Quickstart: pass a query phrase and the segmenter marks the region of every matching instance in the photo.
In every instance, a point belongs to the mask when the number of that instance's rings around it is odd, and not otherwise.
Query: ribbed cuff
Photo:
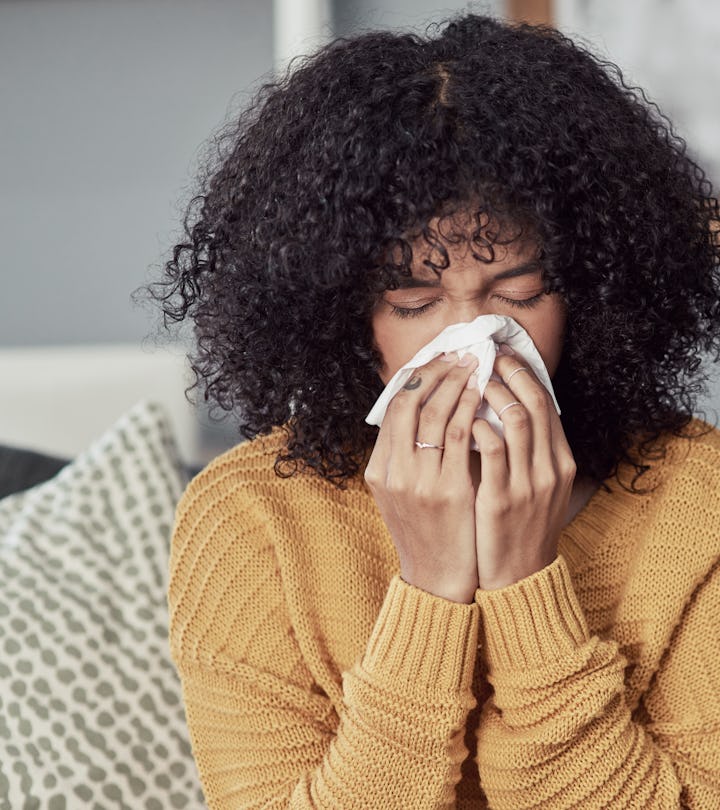
[[[479,612],[477,605],[456,603],[428,593],[404,582],[397,574],[391,581],[361,664],[364,670],[386,680],[398,681],[424,691],[440,692],[470,690],[477,651]]]
[[[483,623],[485,654],[491,671],[503,670],[516,671],[521,669],[541,667],[571,653],[590,638],[582,608],[576,596],[565,560],[560,554],[552,563],[534,574],[509,586],[495,590],[477,590],[475,598],[479,605]]]

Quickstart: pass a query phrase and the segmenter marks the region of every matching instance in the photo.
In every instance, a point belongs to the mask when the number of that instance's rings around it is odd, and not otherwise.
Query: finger
[[[553,406],[550,410],[551,439],[553,452],[555,458],[558,471],[565,477],[574,480],[577,469],[573,453],[568,441],[559,415]]]
[[[376,461],[389,455],[391,443],[391,435],[390,420],[384,419],[378,430],[373,448],[368,465],[375,463]]]
[[[417,438],[420,441],[444,446],[448,423],[458,404],[460,398],[467,386],[468,380],[478,364],[477,358],[467,353],[449,372],[439,383],[432,393],[421,406],[419,416]]]
[[[415,450],[415,443],[418,433],[418,424],[420,408],[444,377],[448,374],[458,361],[458,357],[455,353],[446,356],[442,355],[415,370],[408,379],[404,386],[393,398],[389,404],[385,419],[389,419],[391,450]]]
[[[390,435],[390,420],[384,419],[379,429],[374,446],[367,463],[364,473],[364,479],[371,488],[377,485],[384,484],[386,479],[387,464],[390,453],[391,444]]]
[[[533,458],[533,433],[531,419],[522,401],[504,384],[491,379],[487,384],[484,395],[486,400],[502,423],[505,439],[507,461],[511,477],[518,479],[529,476]]]
[[[514,396],[526,406],[532,422],[533,436],[533,463],[536,469],[555,470],[564,480],[572,482],[576,473],[575,460],[551,395],[531,369],[525,365],[523,371],[515,371],[523,365],[522,357],[501,356],[497,357],[495,367],[512,390]]]
[[[481,461],[481,486],[490,492],[505,490],[509,485],[510,474],[507,457],[507,445],[503,438],[497,435],[486,419],[479,418],[474,420],[472,427],[472,433],[479,450]]]
[[[387,481],[391,480],[399,486],[410,478],[417,478],[418,468],[431,468],[429,472],[437,476],[443,451],[435,448],[420,449],[416,445],[418,430],[419,411],[440,382],[452,369],[459,359],[456,353],[441,355],[415,370],[410,376],[404,386],[391,400],[383,424],[387,419],[390,443],[385,472]],[[424,452],[426,456],[417,456]],[[434,443],[442,445],[442,441]]]
[[[514,397],[523,404],[529,416],[532,429],[532,463],[552,464],[555,444],[552,415],[558,416],[550,394],[531,369],[519,356],[497,355],[495,364],[495,368]]]
[[[444,443],[445,447],[442,460],[443,475],[452,475],[456,473],[464,473],[467,469],[472,437],[472,427],[481,398],[477,383],[470,388],[466,384],[461,394],[454,412],[449,420],[445,433]]]

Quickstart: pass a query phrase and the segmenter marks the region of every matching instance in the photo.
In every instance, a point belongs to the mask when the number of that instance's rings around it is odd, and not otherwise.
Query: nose
[[[446,304],[444,310],[446,325],[463,322],[470,322],[482,315],[495,313],[495,303],[493,299],[486,274],[480,271],[474,264],[468,267],[461,263],[456,266],[452,265],[443,271],[440,282]]]
[[[471,322],[481,315],[492,314],[496,314],[490,304],[487,301],[470,299],[453,302],[451,301],[449,306],[445,309],[445,326],[457,323]]]

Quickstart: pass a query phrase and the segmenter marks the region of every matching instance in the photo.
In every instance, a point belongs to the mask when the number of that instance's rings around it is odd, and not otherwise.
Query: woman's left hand
[[[476,535],[479,587],[485,589],[495,589],[507,586],[534,573],[551,563],[557,557],[557,544],[567,511],[576,471],[574,459],[550,395],[518,354],[497,356],[493,370],[505,381],[512,375],[507,384],[490,380],[485,391],[485,399],[496,414],[514,400],[522,403],[506,409],[501,416],[506,438],[499,437],[485,419],[477,419],[473,425],[473,434],[480,451],[480,471],[475,503]],[[511,374],[520,366],[528,369]]]

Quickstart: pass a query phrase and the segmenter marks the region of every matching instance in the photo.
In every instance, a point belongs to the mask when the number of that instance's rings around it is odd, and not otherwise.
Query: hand
[[[505,433],[504,439],[497,435],[485,419],[474,420],[472,432],[480,451],[480,478],[475,502],[478,581],[482,589],[494,589],[504,587],[530,575],[551,563],[557,557],[557,543],[566,513],[576,471],[574,459],[550,395],[530,369],[514,373],[508,384],[490,380],[484,397],[496,413],[513,400],[522,403],[506,409],[501,417]],[[497,355],[494,369],[505,381],[515,369],[526,365],[520,356]]]
[[[478,583],[475,538],[475,497],[469,462],[472,424],[481,399],[477,386],[467,387],[468,378],[477,365],[477,359],[466,354],[465,366],[455,353],[440,357],[417,369],[389,405],[365,473],[365,479],[376,501],[399,555],[401,577],[408,583],[438,596],[458,602],[472,603]],[[416,447],[415,440],[445,447],[442,449]]]

